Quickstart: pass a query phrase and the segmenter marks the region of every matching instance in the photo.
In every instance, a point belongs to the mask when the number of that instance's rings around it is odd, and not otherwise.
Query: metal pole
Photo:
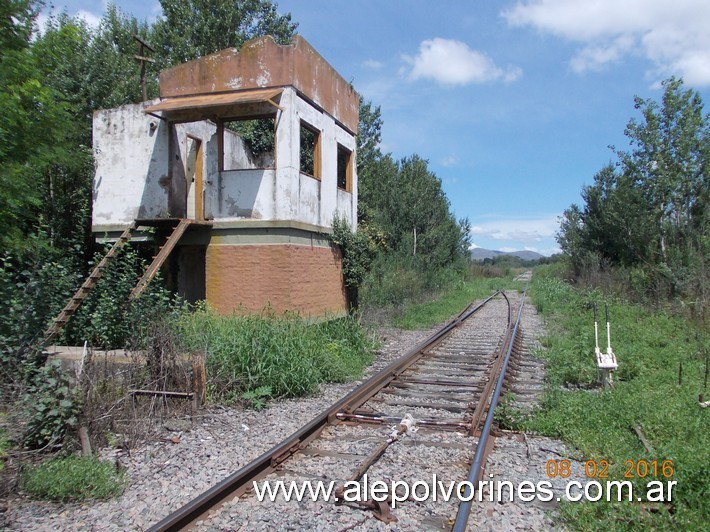
[[[595,303],[593,304],[594,312],[594,321],[595,343],[595,353],[599,351],[598,332],[597,310],[597,304]]]
[[[610,330],[609,311],[609,307],[607,302],[605,306],[606,310],[606,320],[607,342],[607,354],[611,354],[612,352],[610,336]]]

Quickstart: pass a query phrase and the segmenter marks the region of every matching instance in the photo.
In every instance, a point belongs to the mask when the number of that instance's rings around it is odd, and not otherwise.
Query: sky
[[[561,213],[573,203],[581,204],[581,188],[592,183],[595,174],[616,157],[610,148],[631,149],[623,130],[631,118],[641,118],[634,106],[634,96],[661,100],[661,81],[671,76],[683,77],[686,87],[698,91],[705,102],[710,102],[710,2],[704,0],[506,0],[479,2],[459,0],[277,0],[279,13],[290,13],[298,31],[364,98],[380,108],[383,121],[381,150],[397,159],[419,154],[441,181],[456,217],[470,219],[474,246],[504,251],[531,250],[548,256],[560,250],[555,238]],[[106,8],[103,0],[54,0],[54,7],[96,24]],[[120,10],[151,22],[162,14],[158,1],[117,1]]]

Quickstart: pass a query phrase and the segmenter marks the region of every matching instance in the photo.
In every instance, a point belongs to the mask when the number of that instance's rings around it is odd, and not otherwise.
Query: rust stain
[[[241,90],[293,86],[340,122],[353,133],[357,132],[359,98],[353,87],[302,37],[296,35],[290,45],[279,45],[269,36],[254,39],[244,44],[240,51],[230,48],[177,66],[162,72],[160,76],[160,91],[163,98],[203,95]]]

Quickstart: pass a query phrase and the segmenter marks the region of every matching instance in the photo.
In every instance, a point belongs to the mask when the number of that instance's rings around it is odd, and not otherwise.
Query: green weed
[[[313,393],[319,384],[325,382],[343,382],[357,378],[372,360],[373,343],[353,316],[311,324],[294,315],[278,316],[268,314],[264,316],[219,316],[204,307],[193,313],[182,315],[175,323],[176,331],[187,350],[203,350],[207,355],[208,390],[213,400],[235,402],[243,398],[245,392],[268,389],[272,397],[293,397]]]
[[[710,440],[707,429],[708,411],[699,407],[697,398],[704,390],[704,360],[702,355],[708,338],[682,318],[663,312],[652,312],[596,290],[577,291],[563,281],[546,275],[543,269],[536,272],[532,290],[533,298],[544,311],[549,331],[548,348],[542,355],[548,359],[549,388],[542,410],[524,423],[527,429],[561,438],[579,449],[587,459],[608,460],[610,480],[623,480],[629,460],[672,461],[677,488],[669,505],[649,512],[643,504],[599,503],[562,505],[562,513],[571,529],[596,527],[601,520],[618,529],[682,527],[701,528],[707,513],[707,487],[710,483]],[[606,301],[610,306],[613,348],[619,364],[614,388],[606,393],[600,390],[595,366],[592,303],[602,304]],[[640,428],[654,450],[651,454],[647,451],[634,431],[634,427]],[[600,314],[600,341],[602,350],[606,349],[605,320]],[[664,478],[633,478],[640,491],[651,480],[672,480]],[[679,384],[678,371],[682,362],[684,380]]]
[[[494,278],[482,277],[464,281],[452,285],[445,291],[425,302],[409,305],[400,317],[395,320],[395,325],[407,329],[418,329],[427,328],[443,322],[462,311],[472,301],[490,296],[496,289],[519,289],[519,283],[514,283],[512,275],[502,278]]]
[[[241,397],[249,407],[255,410],[261,410],[266,407],[268,398],[273,394],[269,386],[261,386],[261,387],[242,393]]]
[[[114,465],[108,462],[103,462],[93,457],[70,456],[63,458],[58,458],[46,461],[27,469],[23,472],[21,484],[23,489],[36,498],[63,501],[93,499],[106,499],[120,495],[123,491],[126,484],[126,479],[124,471],[118,471]]]
[[[23,438],[24,445],[32,449],[38,449],[47,447],[56,448],[61,447],[68,431],[76,428],[82,409],[81,392],[74,387],[74,383],[67,372],[63,370],[60,360],[53,360],[37,370],[27,388],[24,400],[26,406],[28,423]]]

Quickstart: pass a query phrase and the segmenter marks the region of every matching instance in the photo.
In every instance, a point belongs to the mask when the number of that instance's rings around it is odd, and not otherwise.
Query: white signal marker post
[[[606,303],[606,321],[607,343],[606,353],[602,353],[599,347],[598,334],[597,307],[595,302],[594,307],[595,350],[595,356],[601,379],[604,389],[608,389],[613,386],[613,372],[619,367],[614,353],[611,346],[610,326],[609,315],[609,307]]]

